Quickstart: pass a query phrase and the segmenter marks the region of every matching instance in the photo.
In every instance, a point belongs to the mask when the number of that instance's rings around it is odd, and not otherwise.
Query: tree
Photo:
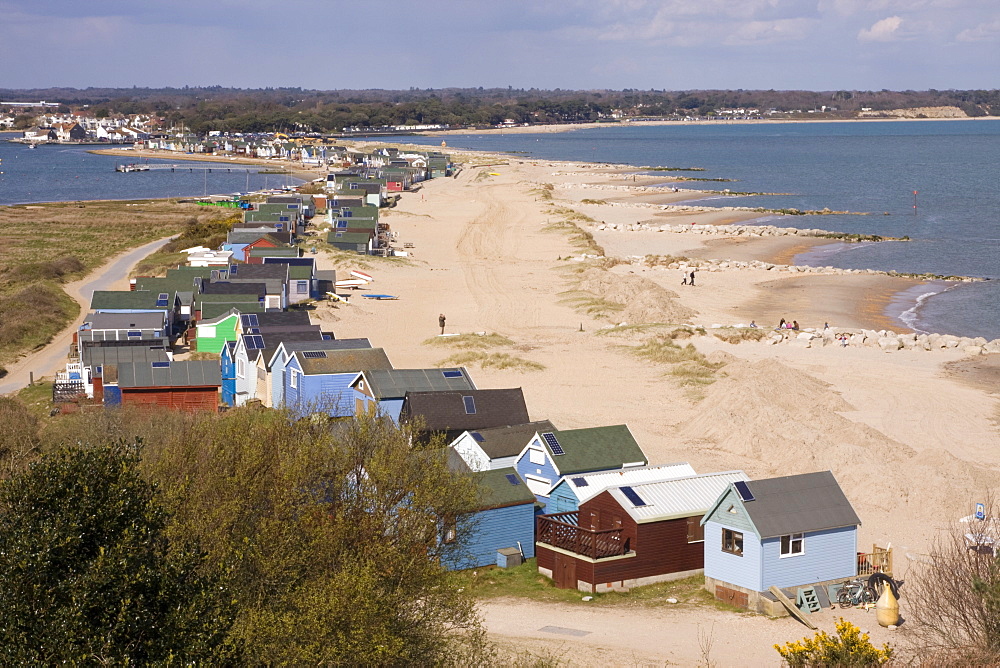
[[[376,665],[481,664],[489,647],[469,593],[458,588],[440,562],[462,545],[440,541],[443,517],[459,517],[475,506],[476,490],[470,478],[453,474],[445,464],[445,449],[412,450],[409,434],[370,414],[350,421],[292,420],[289,412],[247,408],[217,416],[156,418],[160,436],[144,448],[144,466],[164,490],[173,513],[171,536],[198,535],[213,561],[228,564],[239,615],[231,633],[246,645],[247,654],[266,664],[317,665]]]
[[[976,535],[979,531],[988,537],[997,517],[997,507],[987,495],[985,520],[975,520],[945,535],[934,543],[927,558],[915,566],[917,570],[908,578],[907,594],[909,616],[913,627],[911,634],[915,649],[931,663],[937,660],[948,664],[993,665],[1000,663],[1000,565],[991,545],[970,546],[964,534]]]
[[[7,665],[100,663],[143,664],[175,661],[219,662],[238,658],[227,638],[234,614],[220,578],[200,574],[208,569],[204,554],[187,546],[170,543],[164,533],[168,519],[154,486],[140,478],[136,448],[120,445],[61,450],[0,484],[0,662]]]

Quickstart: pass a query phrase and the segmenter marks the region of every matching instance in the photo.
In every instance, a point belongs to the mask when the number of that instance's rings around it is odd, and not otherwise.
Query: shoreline
[[[150,149],[116,148],[87,149],[87,152],[92,154],[119,157],[134,156],[140,158],[148,158],[169,161],[185,161],[249,165],[265,167],[274,167],[278,166],[289,170],[289,175],[308,183],[313,180],[319,175],[325,175],[326,170],[318,167],[307,167],[281,160],[271,160],[259,158],[221,156],[210,154],[180,154],[170,151],[162,151]]]
[[[541,134],[571,132],[575,130],[611,127],[625,128],[630,127],[677,126],[734,125],[766,124],[768,125],[814,123],[858,123],[913,122],[944,121],[979,121],[1000,120],[1000,116],[978,117],[907,118],[903,117],[881,118],[792,119],[761,119],[757,120],[743,119],[710,120],[676,120],[596,122],[573,124],[569,123],[531,126],[514,126],[502,128],[441,130],[413,133],[417,136],[436,137],[441,136],[457,136],[483,134]]]

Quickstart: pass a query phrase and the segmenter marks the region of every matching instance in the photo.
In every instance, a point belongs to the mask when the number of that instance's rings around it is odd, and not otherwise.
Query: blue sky
[[[317,89],[485,87],[692,89],[958,89],[1000,88],[1000,0],[491,0],[425,0],[421,2],[378,0],[163,0],[159,2],[106,0],[0,0],[0,88],[50,87],[223,85],[249,88],[291,86]]]

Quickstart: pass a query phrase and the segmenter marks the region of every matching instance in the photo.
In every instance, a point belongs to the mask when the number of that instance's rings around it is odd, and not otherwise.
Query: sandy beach
[[[752,478],[832,469],[862,519],[858,547],[893,545],[897,576],[905,579],[936,537],[951,529],[995,483],[1000,461],[995,385],[985,381],[996,369],[961,348],[885,351],[876,347],[747,341],[729,344],[708,333],[677,341],[694,346],[712,369],[694,383],[677,365],[646,360],[630,352],[630,347],[658,340],[678,322],[707,328],[755,321],[770,329],[781,318],[798,321],[803,328],[906,329],[883,313],[892,296],[918,282],[882,274],[831,274],[736,266],[698,270],[696,286],[681,286],[681,270],[648,265],[631,256],[653,255],[784,263],[823,240],[783,236],[734,240],[708,235],[614,229],[652,218],[647,207],[582,202],[596,199],[586,184],[611,181],[606,167],[511,159],[505,166],[462,170],[456,178],[431,180],[384,214],[400,242],[413,243],[412,257],[388,259],[321,256],[321,265],[341,269],[361,268],[375,276],[374,291],[398,295],[396,302],[354,298],[347,305],[322,304],[315,316],[341,337],[366,336],[387,351],[396,368],[435,366],[460,350],[424,343],[435,338],[438,313],[446,313],[448,333],[500,333],[512,342],[489,351],[545,369],[480,367],[467,361],[480,388],[522,387],[532,419],[551,419],[560,429],[627,423],[652,463],[688,461],[700,472],[743,468]],[[731,613],[731,626],[715,611],[692,609],[676,619],[677,632],[700,623],[713,624],[719,665],[746,665],[736,636],[756,660],[778,664],[772,644],[802,637],[806,629],[787,619],[773,622]],[[530,642],[509,625],[515,606],[533,607],[531,602],[503,601],[485,615],[496,637],[506,642]],[[642,661],[698,662],[698,646],[692,639],[687,649],[650,647]],[[594,250],[573,242],[566,211],[579,213],[575,221],[613,261],[580,259]],[[907,627],[889,633],[870,623],[875,641],[902,642]],[[642,625],[643,612],[630,609],[621,626]],[[831,632],[837,616],[826,614],[820,626]],[[732,213],[707,212],[701,224]],[[570,663],[586,664],[585,654],[571,653]],[[591,649],[614,649],[595,638]],[[457,161],[486,160],[455,153]]]

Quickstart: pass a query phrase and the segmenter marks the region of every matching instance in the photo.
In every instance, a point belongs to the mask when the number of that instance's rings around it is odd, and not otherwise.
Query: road
[[[165,237],[117,256],[82,279],[66,284],[64,290],[81,305],[80,316],[51,340],[47,345],[30,353],[7,367],[8,373],[0,383],[0,395],[16,392],[29,384],[30,372],[37,381],[45,376],[53,376],[56,371],[64,367],[73,334],[82,323],[89,311],[90,302],[95,291],[116,290],[128,290],[128,274],[138,262],[166,243],[172,237]]]

